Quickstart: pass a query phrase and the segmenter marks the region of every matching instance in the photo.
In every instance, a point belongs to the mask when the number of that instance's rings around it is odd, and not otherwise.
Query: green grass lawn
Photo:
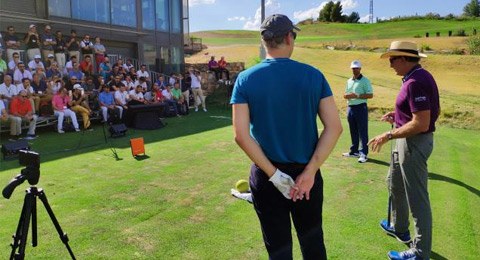
[[[82,139],[81,133],[57,134],[49,130],[40,131],[40,138],[32,142],[33,149],[41,153],[42,163],[39,187],[43,187],[64,231],[68,233],[71,246],[78,259],[266,259],[259,224],[252,206],[231,196],[230,189],[238,179],[248,179],[250,161],[234,143],[229,110],[211,107],[208,113],[199,112],[182,118],[167,119],[168,127],[153,131],[129,130],[127,137],[114,140],[121,161],[114,160],[108,145],[104,144],[101,127],[97,126],[93,132],[86,132]],[[378,222],[386,216],[388,196],[385,183],[390,146],[385,147],[380,154],[372,154],[370,163],[359,164],[353,159],[342,158],[340,154],[348,148],[349,137],[347,129],[342,136],[334,152],[322,168],[325,185],[324,226],[327,251],[331,259],[384,259],[387,250],[405,248],[379,230]],[[478,131],[439,127],[435,137],[435,149],[429,162],[430,178],[430,192],[433,210],[434,225],[433,260],[477,259],[480,254],[480,192],[479,161],[480,135]],[[41,204],[38,208],[38,248],[26,247],[27,259],[68,259],[68,254]],[[16,188],[11,200],[0,199],[0,259],[8,258],[11,239],[16,227],[27,183]],[[138,161],[132,158],[128,144],[129,138],[144,136],[149,159]],[[21,169],[16,161],[0,161],[0,185],[7,184]],[[372,121],[370,125],[370,135],[389,130],[389,125]],[[295,244],[294,251],[295,259],[300,259],[299,246]]]

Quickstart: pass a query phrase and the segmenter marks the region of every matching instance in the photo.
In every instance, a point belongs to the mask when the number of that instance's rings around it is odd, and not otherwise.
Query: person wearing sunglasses
[[[395,102],[395,111],[386,114],[380,119],[391,124],[395,123],[395,129],[379,135],[370,140],[368,144],[373,152],[380,151],[381,147],[389,141],[396,139],[396,150],[398,154],[397,160],[400,167],[393,167],[397,162],[391,164],[387,180],[388,187],[392,196],[392,221],[382,220],[379,225],[387,234],[404,243],[411,243],[410,249],[405,251],[388,251],[388,257],[393,260],[426,260],[431,257],[432,243],[432,214],[428,190],[428,174],[427,161],[433,150],[435,124],[440,112],[440,104],[438,87],[433,76],[419,64],[420,59],[428,56],[418,52],[417,43],[402,41],[394,41],[387,52],[381,55],[381,58],[389,59],[390,65],[397,75],[402,77],[402,86]],[[411,238],[409,230],[409,212],[412,213],[416,236]]]
[[[33,113],[32,104],[28,97],[27,91],[21,90],[18,94],[12,101],[10,108],[10,123],[11,121],[10,130],[11,140],[16,140],[21,137],[22,129],[22,122],[29,122],[29,129],[25,138],[27,140],[32,140],[36,138],[35,135],[37,116]]]

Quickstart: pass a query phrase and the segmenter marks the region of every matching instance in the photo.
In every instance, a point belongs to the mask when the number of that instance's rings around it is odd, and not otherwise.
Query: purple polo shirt
[[[215,61],[211,61],[213,60],[209,61],[208,66],[209,70],[210,69],[214,66],[218,66],[218,63]]]
[[[426,133],[435,131],[435,123],[438,117],[440,108],[439,94],[436,82],[431,74],[419,65],[416,65],[403,79],[403,84],[396,100],[395,115],[395,119],[396,127],[398,128],[411,121],[413,117],[412,112],[430,110],[430,125],[428,130]]]

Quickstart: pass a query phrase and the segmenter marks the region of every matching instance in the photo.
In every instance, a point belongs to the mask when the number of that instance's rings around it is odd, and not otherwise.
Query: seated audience
[[[52,106],[54,111],[54,115],[58,117],[57,129],[60,134],[64,133],[63,126],[64,117],[66,116],[71,118],[75,131],[80,131],[78,123],[75,112],[74,112],[67,107],[72,106],[72,102],[69,96],[68,97],[68,92],[66,88],[61,88],[53,98],[52,101]]]
[[[28,68],[30,72],[34,72],[37,68],[37,66],[41,66],[42,68],[46,68],[41,60],[41,56],[39,55],[35,55],[33,60],[31,60],[28,64]]]
[[[127,71],[127,76],[131,76],[130,77],[134,82],[137,81],[138,78],[137,75],[136,71],[134,67],[133,67],[131,68],[130,69],[128,73]]]
[[[174,87],[172,90],[172,95],[174,100],[176,100],[178,109],[181,114],[188,114],[188,108],[186,105],[184,97],[180,88],[180,82],[178,81],[174,83]]]
[[[0,84],[0,100],[3,100],[3,104],[4,103],[7,110],[8,111],[13,98],[17,95],[18,91],[16,85],[12,84],[12,79],[10,75],[5,75],[4,79],[4,83]]]
[[[48,82],[48,88],[46,92],[45,91],[43,92],[53,96],[54,95],[62,88],[66,86],[65,82],[60,78],[56,75],[55,74],[52,78],[52,80]]]
[[[77,63],[73,63],[73,68],[69,73],[69,78],[76,77],[77,81],[81,82],[84,76],[84,74],[81,70],[80,72],[80,64],[76,62]]]
[[[86,55],[84,59],[80,64],[80,69],[84,74],[84,75],[88,77],[94,73],[93,68],[93,66],[90,55]]]
[[[171,86],[169,85],[167,85],[166,89],[162,91],[162,94],[165,99],[164,98],[164,102],[166,105],[167,112],[169,109],[169,107],[172,107],[177,117],[180,117],[178,110],[177,103],[173,96]]]
[[[146,104],[148,103],[144,98],[143,91],[143,87],[140,85],[139,85],[133,90],[132,90],[129,92],[130,100],[128,103],[129,106],[132,105]]]
[[[62,74],[61,72],[58,68],[58,66],[56,62],[53,62],[51,65],[49,70],[47,70],[46,74],[46,78],[49,79],[50,79],[55,75],[59,77],[60,78],[62,78]]]
[[[139,69],[136,73],[138,78],[139,77],[144,77],[144,78],[146,82],[150,82],[150,74],[146,69],[146,65],[144,64],[142,64],[140,70]]]
[[[127,91],[129,91],[135,88],[135,84],[131,77],[128,74],[123,82],[122,80],[123,85],[125,85]]]
[[[174,85],[177,80],[177,77],[173,72],[170,76],[168,83],[169,85],[174,86]]]
[[[159,85],[159,88],[163,91],[166,87],[168,83],[165,80],[163,75],[159,75],[158,78],[159,79],[155,82]]]
[[[65,84],[65,87],[69,92],[72,91],[75,84],[81,84],[81,82],[76,76],[72,76]]]
[[[10,132],[12,139],[16,140],[20,138],[22,131],[21,127],[23,122],[29,122],[29,128],[26,139],[29,140],[35,139],[35,131],[36,127],[37,117],[33,112],[31,103],[28,99],[27,93],[25,90],[21,90],[18,95],[18,96],[13,99],[10,108],[9,116],[10,122]]]
[[[213,56],[211,56],[211,59],[208,64],[208,70],[214,72],[217,82],[220,78],[220,72],[218,64],[215,60],[215,57]]]
[[[41,78],[39,79],[45,80],[47,79],[45,71],[43,67],[39,66],[38,66],[36,70],[32,73],[32,75],[36,75],[36,74]]]
[[[40,109],[43,105],[47,105],[51,103],[54,93],[51,86],[48,86],[46,82],[40,79],[39,75],[34,75],[32,82],[30,83],[39,99],[39,104],[35,103],[35,111],[40,114]],[[56,76],[54,76],[53,79],[58,81],[58,77],[55,79]]]
[[[82,114],[81,115],[83,119],[84,129],[87,130],[94,130],[89,126],[91,125],[89,117],[92,113],[92,111],[89,106],[88,101],[82,91],[83,90],[80,84],[75,84],[73,88],[73,92],[71,96],[72,104],[73,105],[69,108],[73,111],[77,113]]]
[[[29,79],[28,78],[24,78],[23,80],[23,84],[17,86],[17,92],[20,93],[20,91],[24,90],[25,91],[27,95],[27,99],[31,100],[31,102],[33,102],[35,108],[35,112],[37,112],[38,114],[40,102],[40,98],[36,93]]]
[[[218,65],[220,73],[221,79],[223,78],[222,75],[223,71],[226,75],[226,79],[229,80],[230,80],[230,77],[229,72],[227,68],[227,62],[224,58],[224,56],[223,55],[219,61],[218,60]]]
[[[110,64],[109,59],[110,58],[106,57],[104,58],[104,62],[101,63],[99,67],[99,72],[103,77],[105,79],[109,79],[109,75],[111,71],[111,67]]]
[[[116,105],[122,107],[124,111],[128,109],[128,106],[127,106],[130,96],[129,98],[129,94],[124,85],[123,85],[119,88],[120,89],[116,91],[114,96]],[[119,116],[122,117],[122,115]]]
[[[98,102],[98,96],[100,92],[100,91],[95,85],[93,81],[93,77],[91,76],[89,77],[87,77],[86,82],[81,85],[84,91],[85,96],[86,98],[89,102],[89,104],[97,104]],[[93,107],[95,108],[96,106],[94,105]]]
[[[9,119],[8,113],[5,108],[5,106],[2,100],[0,98],[0,124],[2,123],[6,123]]]
[[[130,58],[128,58],[127,57],[126,62],[124,65],[123,63],[123,67],[126,72],[128,72],[132,69],[130,68],[134,68],[134,64],[133,66],[132,61]]]
[[[14,53],[13,51],[12,57],[9,57],[10,60],[8,64],[9,73],[11,73],[13,74],[18,67],[17,68],[18,63],[20,63],[21,62],[19,53],[16,50]]]
[[[135,84],[137,87],[140,86],[142,87],[142,92],[145,93],[148,91],[148,86],[145,78],[142,76],[143,77],[139,77],[139,78],[135,83]]]
[[[47,59],[44,65],[46,67],[44,68],[47,72],[51,67],[52,63],[56,62],[54,56],[54,54],[50,53],[49,55],[48,53]],[[38,64],[37,67],[39,66]]]
[[[124,85],[121,80],[121,76],[120,75],[116,75],[107,85],[109,86],[111,92],[113,93],[118,90],[120,89],[120,87]]]
[[[69,74],[69,72],[73,70],[73,67],[74,63],[77,63],[77,58],[78,60],[77,56],[71,56],[70,60],[66,63],[65,67],[64,74]]]
[[[103,90],[100,94],[99,97],[99,101],[102,112],[103,120],[106,123],[108,119],[108,114],[111,113],[118,113],[120,119],[123,111],[123,107],[115,105],[114,96],[112,92],[110,92],[110,88],[106,85],[103,86]]]
[[[23,78],[29,78],[31,81],[33,78],[31,72],[27,70],[24,63],[20,62],[17,65],[17,69],[15,70],[13,78],[14,82],[14,84],[21,84]]]

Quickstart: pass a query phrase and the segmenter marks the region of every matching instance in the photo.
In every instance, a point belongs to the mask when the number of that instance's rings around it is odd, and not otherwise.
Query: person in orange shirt
[[[36,138],[35,133],[37,117],[33,112],[31,103],[25,90],[21,90],[15,99],[14,98],[10,106],[9,117],[11,122],[10,127],[12,139],[17,140],[20,136],[22,131],[21,127],[23,122],[29,122],[29,130],[27,134],[26,140],[32,140]]]
[[[230,77],[228,69],[226,68],[227,64],[227,62],[224,58],[223,55],[219,61],[218,60],[218,65],[221,78],[223,78],[222,75],[223,71],[226,75],[226,79],[229,80],[230,80]]]

